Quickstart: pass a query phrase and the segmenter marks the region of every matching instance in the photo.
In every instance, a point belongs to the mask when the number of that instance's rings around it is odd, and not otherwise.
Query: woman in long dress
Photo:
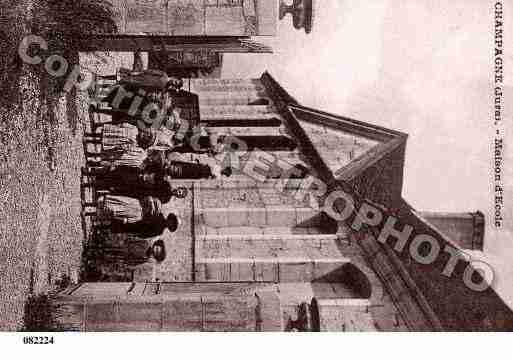
[[[102,215],[107,218],[121,222],[123,224],[131,224],[140,222],[143,218],[143,209],[141,205],[141,201],[135,198],[122,196],[107,195],[98,203],[102,211]]]
[[[102,148],[102,152],[108,152],[113,151],[117,152],[126,151],[131,147],[136,146],[146,149],[153,147],[164,149],[172,149],[181,144],[176,138],[176,131],[165,126],[160,128],[144,127],[141,128],[128,123],[116,124],[104,124],[101,133],[86,133],[84,136],[84,143],[101,144]],[[89,154],[92,156],[95,154]]]
[[[170,177],[170,179],[206,179],[215,177],[213,173],[212,169],[209,165],[196,162],[187,162],[177,159],[176,152],[172,150],[165,151],[155,151],[150,154],[147,161],[146,160],[143,169],[149,172],[156,172],[163,171],[165,175]]]
[[[95,190],[107,191],[111,194],[141,198],[147,196],[151,196],[157,198],[163,203],[168,203],[173,197],[178,198],[185,198],[189,192],[186,187],[174,187],[165,172],[161,171],[157,172],[149,172],[132,168],[121,167],[96,176],[94,183]]]
[[[151,258],[155,259],[159,263],[165,260],[166,254],[165,244],[163,240],[157,240],[153,241],[145,239],[138,239],[133,240],[129,241],[126,250],[125,260],[128,265],[132,266],[136,266],[144,263],[150,261]]]
[[[169,176],[174,179],[206,179],[215,177],[210,166],[198,163],[178,161],[170,161],[166,167],[166,171]]]
[[[177,144],[174,131],[166,128],[154,129],[156,128],[146,128],[140,129],[132,125],[126,123],[121,125],[105,125],[101,137],[102,150],[100,154],[101,159],[100,164],[103,167],[113,168],[122,167],[128,167],[141,168],[148,157],[150,152],[154,152],[172,150]],[[97,154],[90,153],[89,157],[95,157]]]
[[[108,104],[111,109],[94,108],[96,112],[111,115],[113,124],[128,123],[135,125],[141,120],[148,124],[154,125],[154,122],[162,118],[153,118],[150,113],[146,113],[145,109],[149,110],[158,108],[160,117],[168,114],[170,101],[170,92],[174,93],[183,86],[183,80],[168,77],[164,72],[157,70],[147,70],[140,72],[126,71],[122,73],[122,79],[110,88],[108,95],[102,100]],[[148,115],[150,118],[143,118]]]
[[[166,166],[165,159],[165,150],[152,150],[154,149],[145,150],[138,146],[131,146],[125,151],[105,151],[100,154],[100,161],[93,163],[88,167],[83,169],[83,175],[92,176],[98,178],[107,176],[111,178],[120,177],[137,177],[144,175],[155,173],[162,177],[164,175]]]
[[[143,89],[147,91],[164,91],[170,89],[180,89],[183,85],[183,81],[180,79],[169,77],[166,72],[154,69],[149,69],[141,71],[132,71],[121,67],[120,72],[121,81],[117,82],[121,85]]]
[[[139,146],[146,149],[151,148],[155,150],[171,150],[180,145],[182,143],[176,139],[176,131],[165,127],[156,128],[150,127],[138,129],[137,142]]]
[[[142,239],[138,237],[134,237],[127,241],[126,248],[121,248],[117,253],[125,262],[128,266],[135,266],[149,262],[153,258],[159,263],[165,260],[166,254],[165,244],[163,240]]]
[[[131,267],[140,265],[149,262],[153,259],[159,263],[166,259],[166,249],[164,241],[162,239],[152,238],[141,238],[138,236],[131,233],[125,233],[123,236],[125,240],[118,246],[104,247],[103,246],[101,256],[109,262],[116,262],[121,261]]]
[[[101,160],[100,165],[105,169],[113,170],[120,167],[137,168],[141,168],[144,162],[148,156],[148,152],[140,147],[136,146],[130,146],[127,150],[123,151],[105,151],[101,153]]]
[[[137,127],[124,122],[123,124],[117,125],[107,124],[103,126],[102,135],[101,133],[102,141],[102,151],[126,151],[133,146],[137,146],[138,140],[137,142],[139,131]]]
[[[169,214],[166,218],[162,212],[162,202],[156,198],[149,196],[138,199],[130,197],[110,195],[107,195],[99,200],[99,207],[100,215],[105,219],[111,220],[112,224],[112,231],[116,233],[132,233],[142,238],[147,238],[159,236],[167,229],[171,232],[175,232],[179,225],[179,221],[175,214]]]

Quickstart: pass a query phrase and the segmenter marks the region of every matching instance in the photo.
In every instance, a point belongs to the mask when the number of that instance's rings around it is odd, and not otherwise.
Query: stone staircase
[[[214,208],[203,208],[197,215],[197,228],[195,242],[195,269],[197,281],[232,282],[310,282],[323,277],[351,261],[339,251],[338,244],[341,240],[326,217],[312,208],[277,206],[250,208],[244,207]]]

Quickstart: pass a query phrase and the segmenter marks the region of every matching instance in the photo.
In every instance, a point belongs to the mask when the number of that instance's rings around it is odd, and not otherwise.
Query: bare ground
[[[27,9],[32,1],[0,1],[2,12],[11,6],[13,10],[6,16],[2,13],[1,28],[9,42],[2,50],[5,56],[0,65],[2,81],[0,107],[0,330],[7,331],[23,329],[24,304],[31,295],[45,293],[66,277],[73,279],[78,278],[83,237],[80,216],[80,168],[83,161],[82,143],[81,139],[85,101],[70,94],[60,94],[50,93],[42,80],[40,69],[36,69],[17,60],[16,45],[29,30],[26,26]]]
[[[81,121],[71,120],[66,116],[70,113],[68,107],[77,105],[63,96],[53,110],[49,111],[55,111],[56,123],[48,125],[38,109],[41,105],[36,98],[29,102],[23,102],[25,106],[11,110],[0,131],[5,137],[0,152],[4,159],[0,165],[0,330],[13,330],[22,328],[23,309],[24,303],[29,295],[43,293],[49,289],[64,277],[78,278],[83,235],[80,218],[80,169],[82,162]],[[78,123],[78,132],[69,126],[70,122]],[[23,80],[38,82],[28,76]]]

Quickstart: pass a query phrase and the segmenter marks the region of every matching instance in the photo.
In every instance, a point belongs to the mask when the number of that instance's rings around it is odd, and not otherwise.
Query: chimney
[[[479,211],[472,213],[450,213],[428,212],[420,212],[420,215],[437,228],[453,242],[463,249],[472,250],[477,250],[482,251],[484,246],[485,218],[483,213]]]

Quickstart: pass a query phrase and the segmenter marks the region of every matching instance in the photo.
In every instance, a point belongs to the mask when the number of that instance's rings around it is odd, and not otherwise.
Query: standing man
[[[139,125],[139,120],[143,120],[147,125],[155,123],[162,124],[162,118],[169,116],[172,112],[173,98],[179,94],[183,94],[180,90],[183,85],[182,79],[170,78],[165,72],[158,70],[144,70],[140,72],[131,71],[126,69],[120,69],[121,80],[110,88],[109,93],[103,101],[107,103],[111,109],[94,109],[95,112],[111,115],[113,124],[117,124],[125,122],[135,125]],[[151,115],[157,112],[156,116]]]

